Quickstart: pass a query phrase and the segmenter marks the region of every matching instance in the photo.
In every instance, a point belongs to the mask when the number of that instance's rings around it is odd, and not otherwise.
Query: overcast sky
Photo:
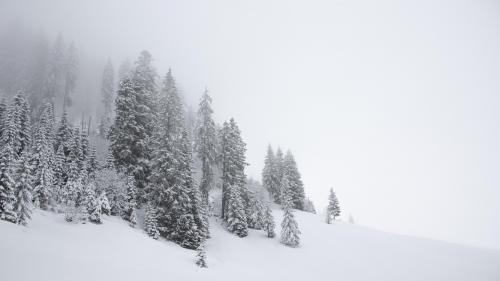
[[[0,23],[4,25],[15,19],[54,34],[59,31],[74,41],[83,55],[104,61],[110,56],[116,65],[125,57],[135,58],[142,49],[150,50],[162,77],[170,66],[189,102],[195,104],[206,85],[212,95],[216,119],[220,122],[234,116],[241,128],[247,145],[248,174],[259,179],[268,142],[294,153],[304,180],[307,194],[320,210],[326,206],[329,187],[337,191],[344,214],[352,213],[357,223],[392,232],[414,235],[479,246],[500,248],[500,2],[492,0],[394,1],[351,0],[307,1],[223,0],[219,1],[45,0],[0,0]]]

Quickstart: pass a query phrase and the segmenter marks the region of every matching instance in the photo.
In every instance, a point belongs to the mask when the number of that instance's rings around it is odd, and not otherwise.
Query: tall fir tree
[[[29,162],[29,157],[26,151],[20,158],[17,162],[15,191],[16,200],[14,206],[14,210],[16,214],[16,223],[22,225],[26,225],[31,218],[32,207],[32,203],[31,168]]]
[[[53,198],[55,179],[54,171],[55,165],[55,159],[53,139],[53,111],[51,103],[46,103],[42,110],[42,114],[35,130],[31,157],[30,161],[32,166],[34,178],[33,179],[33,197],[36,206],[37,206],[44,210],[47,210]]]
[[[300,235],[301,233],[298,227],[298,225],[293,214],[293,202],[291,189],[289,183],[287,176],[284,176],[282,180],[281,193],[282,194],[281,203],[283,211],[283,219],[281,225],[281,233],[280,242],[285,245],[294,248],[300,246]]]
[[[216,159],[217,131],[214,120],[212,118],[213,111],[211,105],[212,100],[206,89],[200,101],[197,117],[195,137],[195,149],[202,166],[202,177],[200,181],[200,188],[205,204],[208,204],[208,195],[213,183],[213,168],[216,163]]]
[[[241,237],[247,236],[248,229],[245,204],[244,200],[248,192],[245,187],[246,177],[244,173],[244,169],[246,165],[245,158],[245,144],[241,138],[241,134],[235,121],[231,118],[230,122],[224,122],[222,132],[222,217],[229,231]]]
[[[65,60],[66,46],[62,34],[59,33],[56,39],[52,48],[50,57],[49,62],[49,71],[47,79],[47,86],[45,90],[45,98],[53,104],[57,101],[56,100],[64,97],[65,77],[66,58]]]
[[[272,198],[274,202],[279,203],[280,199],[280,180],[278,172],[278,163],[275,154],[270,144],[268,148],[264,163],[264,166],[262,174],[262,183],[264,188],[268,191]]]
[[[303,210],[304,206],[305,196],[303,183],[294,158],[291,152],[287,151],[283,161],[283,176],[287,177],[290,188],[291,196],[292,198],[293,208]]]

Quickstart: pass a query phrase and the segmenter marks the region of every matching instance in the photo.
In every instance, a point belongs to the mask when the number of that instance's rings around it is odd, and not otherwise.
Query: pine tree
[[[284,176],[284,158],[282,150],[278,147],[275,158],[275,171],[276,179],[277,191],[275,199],[275,203],[280,204],[281,204],[281,201],[282,197],[281,192],[282,180]]]
[[[95,180],[95,175],[98,168],[98,164],[96,156],[96,148],[94,147],[93,146],[90,154],[88,158],[87,167],[87,172],[91,180]]]
[[[32,193],[31,178],[31,170],[27,153],[23,153],[18,162],[16,174],[16,185],[15,183],[16,200],[14,206],[14,210],[16,213],[16,224],[26,225],[31,218],[32,206],[32,198],[31,191]]]
[[[101,214],[107,215],[109,216],[111,212],[111,208],[107,195],[105,191],[102,191],[99,195],[97,199]]]
[[[245,186],[246,178],[244,171],[246,165],[245,158],[245,145],[241,138],[240,132],[234,120],[232,118],[229,123],[225,122],[223,126],[222,139],[222,202],[222,216],[229,231],[241,237],[245,237],[248,233],[247,228],[247,219],[244,199],[248,194]]]
[[[15,211],[16,197],[16,180],[17,176],[16,172],[20,159],[27,151],[30,145],[30,115],[28,105],[22,93],[18,93],[15,97],[4,119],[5,123],[5,127],[2,134],[0,156],[0,219],[6,220],[15,223],[17,220]]]
[[[263,211],[263,228],[266,232],[268,237],[270,238],[274,238],[276,234],[275,233],[275,225],[274,218],[273,216],[269,205],[266,205]]]
[[[329,203],[327,208],[327,212],[326,223],[331,224],[333,220],[335,220],[338,215],[339,217],[340,213],[340,209],[338,200],[334,191],[333,192],[333,188],[331,188],[330,191],[329,199]]]
[[[280,191],[279,193],[280,187],[280,179],[278,173],[278,169],[279,169],[276,157],[270,144],[265,158],[263,171],[262,174],[262,183],[264,187],[269,193],[275,202],[279,204]]]
[[[125,206],[124,206],[122,214],[121,213],[122,218],[128,221],[132,227],[136,227],[135,226],[137,222],[136,210],[137,206],[137,194],[136,185],[134,181],[134,177],[128,176],[126,182],[126,183]]]
[[[283,211],[283,219],[281,225],[281,233],[280,242],[285,245],[291,247],[298,247],[300,243],[300,232],[299,228],[292,211],[293,206],[292,195],[291,189],[286,175],[282,180],[281,194],[282,194],[281,202]]]
[[[145,229],[147,233],[150,237],[154,239],[158,239],[160,234],[158,230],[157,217],[156,211],[155,207],[151,204],[150,203],[146,205],[145,224]]]
[[[142,91],[129,79],[124,79],[120,84],[116,100],[115,99],[116,109],[115,107],[116,114],[114,123],[110,131],[109,138],[111,142],[111,150],[113,155],[115,167],[120,171],[128,175],[133,176],[139,190],[144,188],[147,184],[147,178],[149,174],[150,149],[148,146],[148,142],[151,133],[152,117],[150,108],[143,102],[139,95],[138,91]]]
[[[0,140],[4,139],[3,138],[2,136],[4,132],[7,128],[7,119],[8,113],[7,109],[8,109],[7,105],[4,99],[1,99],[0,102]]]
[[[205,244],[204,242],[200,244],[197,249],[197,259],[196,263],[199,267],[203,268],[207,268],[206,255],[205,248]]]
[[[34,190],[33,197],[36,206],[37,206],[44,210],[47,210],[53,199],[54,186],[55,182],[54,163],[55,159],[53,141],[53,112],[51,103],[47,103],[43,108],[41,117],[38,125],[35,131],[31,157],[30,161],[32,166],[34,175],[33,184]]]
[[[213,167],[216,162],[216,141],[217,133],[215,123],[212,118],[213,111],[211,105],[212,100],[206,89],[200,101],[196,123],[195,144],[195,149],[202,165],[202,177],[200,183],[200,189],[206,205],[208,202],[208,194],[213,182]]]
[[[305,196],[303,183],[294,158],[291,152],[287,151],[283,161],[283,176],[288,178],[288,183],[290,187],[291,195],[293,204],[293,208],[301,210],[305,209],[304,208],[304,204]]]
[[[15,168],[14,164],[16,160],[14,156],[15,154],[10,143],[3,142],[0,152],[0,215],[0,219],[8,221],[15,223],[17,219],[16,214],[14,210],[14,205],[16,200],[15,193]]]

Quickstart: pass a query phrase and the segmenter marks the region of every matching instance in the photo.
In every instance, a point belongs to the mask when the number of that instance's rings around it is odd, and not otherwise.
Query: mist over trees
[[[293,247],[299,246],[300,234],[292,209],[315,212],[314,205],[305,196],[304,185],[293,154],[268,147],[261,183],[246,176],[246,145],[237,122],[233,117],[219,124],[214,120],[211,95],[207,89],[202,93],[195,111],[186,103],[171,69],[162,75],[155,67],[153,55],[144,49],[134,62],[125,58],[116,69],[112,60],[103,61],[100,74],[95,76],[98,100],[97,110],[86,110],[78,91],[82,85],[79,52],[77,46],[60,34],[50,39],[43,34],[13,26],[1,35],[5,43],[0,46],[0,144],[0,219],[27,226],[34,209],[63,213],[67,222],[102,224],[104,216],[120,216],[133,227],[140,227],[153,239],[165,238],[186,248],[198,251],[198,266],[206,267],[204,242],[210,238],[209,217],[219,217],[228,231],[239,237],[247,237],[249,229],[262,230],[270,239],[276,236],[276,224],[272,212],[273,204],[281,204],[284,213],[280,239],[283,244]]]

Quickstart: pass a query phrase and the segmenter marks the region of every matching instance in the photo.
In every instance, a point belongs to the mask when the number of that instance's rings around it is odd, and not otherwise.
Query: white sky
[[[0,25],[16,18],[52,33],[62,31],[66,37],[74,40],[84,54],[104,60],[110,55],[116,64],[126,56],[134,59],[142,49],[149,49],[162,76],[171,66],[189,101],[195,103],[206,85],[213,98],[217,122],[235,116],[248,146],[248,174],[259,179],[268,142],[293,151],[306,186],[306,192],[320,209],[325,206],[329,187],[336,189],[345,214],[352,213],[358,223],[388,231],[434,238],[479,246],[500,248],[500,74],[500,2],[492,0],[392,1],[349,0],[311,1],[239,1],[231,0],[209,1],[128,1],[0,0]]]

